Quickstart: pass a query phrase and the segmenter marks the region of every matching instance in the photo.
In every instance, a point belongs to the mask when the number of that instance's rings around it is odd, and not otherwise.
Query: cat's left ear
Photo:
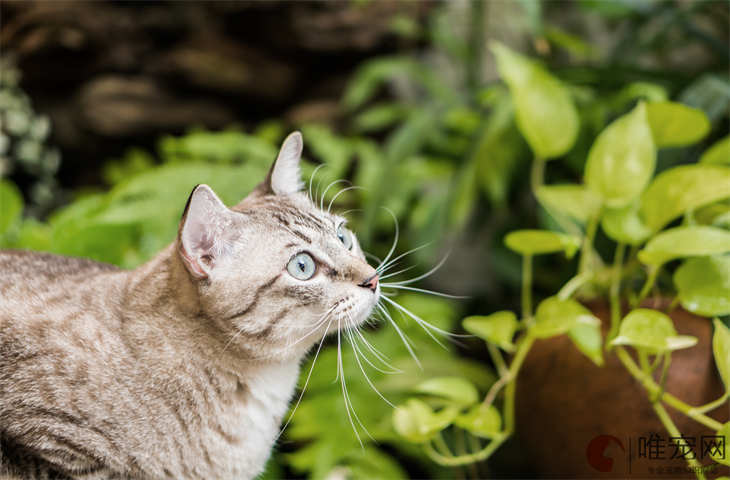
[[[209,186],[202,184],[194,188],[189,198],[183,214],[179,229],[178,240],[178,247],[180,256],[185,266],[192,276],[198,279],[204,279],[208,277],[214,268],[223,258],[227,253],[225,238],[226,228],[231,224],[231,213]]]
[[[300,162],[303,146],[303,140],[300,132],[296,131],[287,136],[282,145],[277,158],[268,175],[266,181],[269,191],[277,195],[286,195],[295,193],[299,191],[303,188],[303,183],[301,179]]]

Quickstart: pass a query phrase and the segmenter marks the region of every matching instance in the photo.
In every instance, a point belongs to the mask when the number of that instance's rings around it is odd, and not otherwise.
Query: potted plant
[[[655,175],[657,149],[690,145],[705,137],[710,125],[702,111],[671,101],[638,101],[632,109],[609,124],[595,139],[586,159],[583,184],[544,185],[544,173],[550,162],[573,148],[581,124],[569,88],[537,63],[498,44],[492,44],[499,72],[510,90],[518,126],[534,154],[530,182],[535,197],[562,231],[522,230],[507,234],[505,245],[522,256],[522,301],[520,314],[504,311],[463,319],[463,329],[484,340],[499,377],[483,398],[477,398],[467,380],[456,378],[431,379],[393,413],[394,427],[404,438],[421,445],[430,458],[441,465],[464,465],[488,459],[517,431],[522,464],[532,462],[536,475],[595,476],[601,471],[619,476],[658,474],[715,476],[730,462],[724,446],[730,439],[730,425],[727,421],[730,380],[730,330],[718,317],[730,314],[730,149],[730,137],[725,137],[702,155],[698,163],[675,166]],[[579,254],[576,274],[555,294],[533,306],[532,257],[563,252],[567,258]],[[471,442],[461,454],[452,452],[446,440],[467,431]],[[612,256],[604,259],[594,245],[599,228],[611,243]]]

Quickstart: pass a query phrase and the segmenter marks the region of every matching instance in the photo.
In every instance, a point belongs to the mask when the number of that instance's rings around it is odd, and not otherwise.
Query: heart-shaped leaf
[[[718,463],[725,465],[730,466],[730,455],[728,455],[726,449],[729,444],[730,446],[730,422],[726,422],[717,433],[717,436],[722,438],[710,440],[713,441],[716,448],[709,448],[711,458]]]
[[[707,164],[719,164],[730,165],[730,134],[715,143],[703,153],[700,159],[700,163]]]
[[[457,377],[438,377],[423,382],[416,387],[415,391],[419,393],[440,397],[461,405],[470,405],[476,403],[478,399],[478,392],[472,383],[463,378]]]
[[[492,438],[500,433],[502,421],[499,411],[492,405],[486,406],[482,403],[474,406],[466,412],[458,416],[454,420],[454,424],[468,431],[472,434],[484,438]]]
[[[639,245],[645,241],[650,236],[652,232],[639,215],[638,202],[634,202],[628,206],[617,208],[608,208],[604,209],[601,221],[601,227],[608,236],[618,242],[633,245]]]
[[[689,311],[708,317],[726,315],[730,314],[730,256],[717,256],[713,257],[699,257],[690,259],[684,262],[674,273],[674,280],[682,306]]]
[[[642,196],[641,201],[641,210],[648,226],[654,231],[658,231],[676,217],[704,205],[726,198],[730,197],[730,167],[720,165],[700,164],[680,166],[664,171],[654,179]]]
[[[730,390],[730,330],[718,319],[714,319],[713,350],[715,363],[727,390]]]
[[[653,237],[638,254],[639,260],[647,265],[658,266],[677,258],[723,254],[730,251],[730,232],[719,228],[708,226],[687,226],[674,228],[662,232]]]
[[[579,116],[568,91],[559,79],[553,76],[537,63],[515,52],[498,42],[493,42],[490,47],[496,58],[498,71],[509,87],[515,108],[516,119],[519,129],[537,157],[547,160],[562,155],[572,148],[577,136],[579,125]]]
[[[520,230],[511,232],[505,236],[505,243],[508,248],[523,255],[535,255],[553,253],[562,251],[565,252],[566,257],[570,258],[576,253],[580,246],[580,239],[574,236],[545,230]]]
[[[580,322],[573,326],[568,332],[569,336],[578,349],[582,352],[592,361],[598,366],[604,365],[603,352],[603,342],[600,324],[594,323],[584,323]]]
[[[665,101],[666,102],[653,102],[647,104],[647,114],[655,145],[659,148],[685,146],[696,142],[703,138],[710,130],[710,124],[705,113],[701,110],[678,103]]]
[[[590,149],[585,169],[585,182],[588,187],[602,197],[605,204],[610,207],[621,207],[627,205],[640,195],[648,183],[654,171],[656,159],[656,151],[648,122],[644,103],[639,103],[632,111],[614,121],[601,132]]]
[[[471,316],[464,319],[462,325],[466,331],[488,342],[496,345],[505,350],[510,352],[514,351],[515,345],[511,342],[518,325],[517,317],[512,311],[499,311],[487,316]]]
[[[630,345],[636,348],[642,348],[653,354],[691,347],[697,343],[697,338],[690,336],[678,335],[669,317],[664,313],[650,309],[639,308],[631,311],[623,320],[619,330],[619,334],[611,343],[615,345]]]
[[[4,180],[0,180],[0,237],[20,218],[23,207],[23,201],[21,193],[13,183]]]
[[[459,412],[459,409],[454,407],[446,407],[437,413],[433,411],[429,405],[422,401],[417,399],[410,399],[403,405],[396,407],[393,413],[393,425],[397,433],[413,443],[423,443],[428,441],[440,431],[450,425]]]
[[[537,307],[535,318],[535,322],[531,327],[530,331],[533,336],[540,338],[547,338],[567,333],[577,325],[582,324],[600,326],[600,321],[591,312],[582,305],[576,301],[571,299],[561,299],[554,296],[543,300]]]
[[[582,185],[577,185],[565,184],[563,185],[556,185],[542,186],[537,190],[536,194],[541,203],[547,208],[564,213],[582,223],[586,222],[591,218],[597,216],[601,208],[601,200],[590,190]]]

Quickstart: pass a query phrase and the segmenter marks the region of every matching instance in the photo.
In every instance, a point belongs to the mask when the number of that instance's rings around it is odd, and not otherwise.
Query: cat
[[[346,228],[344,219],[318,208],[302,190],[300,164],[303,142],[297,131],[286,138],[265,180],[237,205],[228,209],[209,186],[197,185],[187,201],[175,241],[147,263],[131,271],[88,260],[24,251],[0,251],[0,475],[23,478],[248,479],[262,472],[295,389],[301,361],[311,347],[339,327],[358,325],[367,319],[381,294],[376,270],[368,264],[355,236]]]

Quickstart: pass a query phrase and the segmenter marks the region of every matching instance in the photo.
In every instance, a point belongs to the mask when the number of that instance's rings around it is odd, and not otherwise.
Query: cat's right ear
[[[226,245],[223,237],[226,228],[230,223],[230,211],[217,196],[211,188],[204,184],[200,184],[194,188],[188,200],[181,220],[178,235],[178,247],[180,256],[185,266],[192,276],[198,279],[204,279],[208,277],[215,266],[226,254]]]

